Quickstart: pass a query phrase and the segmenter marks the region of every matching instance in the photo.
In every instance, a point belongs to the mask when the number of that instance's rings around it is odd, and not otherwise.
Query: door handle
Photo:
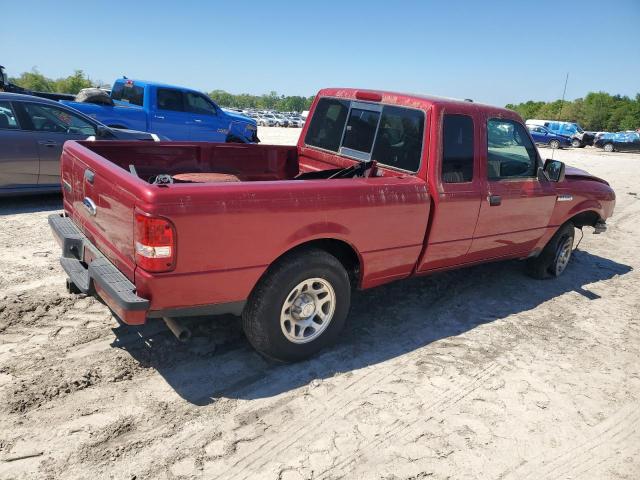
[[[199,123],[203,122],[202,121],[201,119],[194,119],[194,122]]]
[[[490,206],[500,206],[501,204],[501,196],[497,195],[488,195],[487,198],[488,201]]]
[[[39,143],[37,144],[42,145],[48,147],[54,147],[60,145],[56,142],[51,140],[42,140],[37,142]]]
[[[165,119],[165,117],[164,116],[154,115],[154,118],[159,119]]]

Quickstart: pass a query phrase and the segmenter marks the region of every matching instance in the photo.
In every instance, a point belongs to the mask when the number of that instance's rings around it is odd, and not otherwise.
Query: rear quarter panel
[[[413,176],[352,179],[259,182],[207,185],[173,185],[169,188],[150,188],[146,195],[139,199],[138,208],[152,214],[166,217],[174,222],[177,233],[177,263],[174,272],[152,276],[138,269],[136,273],[136,285],[141,296],[152,299],[152,310],[181,306],[230,302],[244,300],[269,265],[287,251],[308,241],[327,238],[344,241],[356,250],[361,260],[361,287],[369,287],[411,274],[422,248],[429,211],[429,199],[425,182]]]

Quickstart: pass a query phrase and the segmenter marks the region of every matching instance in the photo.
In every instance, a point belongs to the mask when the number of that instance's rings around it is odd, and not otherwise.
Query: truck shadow
[[[35,195],[16,197],[5,197],[0,200],[0,216],[38,212],[56,211],[62,209],[62,198],[61,194],[43,194],[41,195]]]
[[[137,328],[122,325],[115,329],[116,339],[112,345],[127,351],[144,366],[154,368],[181,397],[196,405],[206,405],[221,397],[249,399],[269,397],[306,385],[315,379],[329,378],[337,373],[360,369],[413,351],[433,342],[458,335],[484,324],[533,309],[545,302],[570,292],[580,294],[589,302],[599,298],[587,285],[630,272],[632,267],[579,250],[562,277],[546,281],[536,281],[524,275],[522,263],[515,261],[489,264],[399,282],[354,294],[350,316],[341,341],[311,359],[294,365],[280,365],[265,360],[254,351],[244,337],[238,318],[229,316],[212,319],[193,319],[188,322],[194,335],[190,343],[179,344],[160,321]]]

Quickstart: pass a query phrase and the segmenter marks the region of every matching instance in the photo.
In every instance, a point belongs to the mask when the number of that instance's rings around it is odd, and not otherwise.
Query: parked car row
[[[296,112],[261,111],[249,109],[243,110],[230,108],[226,110],[229,110],[240,113],[254,119],[259,126],[280,127],[302,128],[305,122],[305,118],[300,113]]]
[[[640,133],[636,131],[619,132],[615,133],[607,132],[594,132],[584,131],[577,123],[547,120],[529,119],[526,124],[533,139],[536,144],[550,147],[554,149],[567,147],[582,148],[586,146],[592,146],[603,149],[607,152],[620,151],[640,151]]]
[[[551,148],[559,148],[568,147],[581,148],[593,144],[595,136],[594,132],[584,131],[579,124],[572,122],[532,119],[527,119],[526,125],[534,138],[535,142],[541,145],[545,145]]]

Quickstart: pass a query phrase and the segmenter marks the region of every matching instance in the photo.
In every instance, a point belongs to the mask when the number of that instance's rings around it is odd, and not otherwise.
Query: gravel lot
[[[356,294],[345,333],[338,345],[309,361],[284,367],[267,363],[249,347],[234,316],[193,323],[193,342],[179,345],[161,323],[151,323],[143,328],[120,327],[106,307],[94,299],[67,295],[58,261],[59,250],[48,230],[46,215],[61,209],[59,196],[0,201],[0,478],[67,479],[174,479],[178,478],[273,479],[347,478],[352,479],[640,479],[640,155],[602,153],[590,148],[555,152],[555,157],[608,179],[617,192],[618,203],[607,234],[596,236],[588,230],[563,278],[538,282],[525,276],[520,262],[497,263],[405,281]],[[295,143],[300,129],[261,128],[259,134],[264,143]]]

